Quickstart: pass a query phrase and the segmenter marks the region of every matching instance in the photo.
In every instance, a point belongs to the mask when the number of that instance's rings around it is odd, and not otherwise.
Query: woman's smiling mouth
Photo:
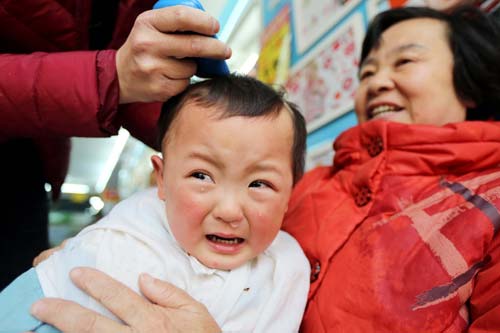
[[[389,112],[398,112],[404,109],[400,107],[395,105],[383,104],[385,105],[379,105],[373,108],[369,109],[368,114],[369,119],[372,119]]]

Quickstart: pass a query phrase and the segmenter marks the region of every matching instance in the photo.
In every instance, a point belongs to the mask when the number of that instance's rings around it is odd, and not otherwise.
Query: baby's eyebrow
[[[219,168],[223,166],[221,162],[215,158],[210,154],[197,151],[193,151],[189,153],[188,158],[202,160]]]
[[[273,163],[263,162],[259,162],[261,163],[254,164],[248,167],[246,171],[249,172],[272,172],[281,175],[283,174],[283,170],[282,170]]]

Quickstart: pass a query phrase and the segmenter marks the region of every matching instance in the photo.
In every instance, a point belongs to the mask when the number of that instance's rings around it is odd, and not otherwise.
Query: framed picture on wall
[[[345,23],[339,27],[306,57],[297,63],[291,71],[285,87],[288,93],[288,98],[300,107],[306,120],[307,128],[309,132],[329,122],[352,109],[354,94],[358,84],[357,74],[362,40],[364,33],[364,24],[360,13],[354,13]]]
[[[257,69],[257,78],[262,81],[268,84],[277,84],[282,85],[288,75],[290,64],[290,13],[289,6],[285,5],[279,12],[271,23],[265,29],[261,41],[261,52],[258,60]]]
[[[296,45],[297,53],[303,53],[331,28],[355,6],[361,1],[359,0],[292,0],[293,7],[294,33],[296,40]]]
[[[324,142],[317,145],[308,150],[306,157],[306,161],[305,170],[308,171],[316,167],[321,166],[329,166],[333,164],[334,151],[333,148],[333,142],[327,141],[329,142]]]

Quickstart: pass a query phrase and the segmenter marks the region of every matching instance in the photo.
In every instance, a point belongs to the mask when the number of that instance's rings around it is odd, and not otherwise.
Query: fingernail
[[[150,284],[152,284],[154,281],[152,277],[148,274],[146,273],[142,273],[140,277],[141,278],[143,282]]]
[[[225,56],[226,58],[230,58],[230,57],[232,53],[232,51],[230,47],[226,47],[225,52]]]
[[[82,275],[82,270],[79,268],[75,268],[71,270],[70,273],[71,278],[77,278]]]
[[[31,305],[30,312],[30,313],[35,316],[39,315],[43,312],[44,308],[44,304],[43,301],[40,300]]]
[[[220,27],[219,28],[219,23],[216,19],[212,18],[212,28],[215,34],[216,33],[219,31]]]

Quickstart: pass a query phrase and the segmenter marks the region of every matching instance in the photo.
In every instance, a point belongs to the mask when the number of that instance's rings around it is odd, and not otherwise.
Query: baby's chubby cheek
[[[175,215],[181,216],[188,220],[195,221],[200,218],[207,214],[207,204],[203,197],[205,196],[198,195],[185,191],[179,190],[174,199],[173,202],[170,202],[170,210],[175,213]],[[169,205],[168,200],[167,201],[167,205]]]
[[[263,243],[272,242],[279,230],[280,230],[283,219],[284,213],[284,208],[277,206],[275,207],[269,207],[268,211],[258,210],[251,213],[249,217],[251,222],[251,226],[252,234],[258,235],[257,239],[259,243]]]

